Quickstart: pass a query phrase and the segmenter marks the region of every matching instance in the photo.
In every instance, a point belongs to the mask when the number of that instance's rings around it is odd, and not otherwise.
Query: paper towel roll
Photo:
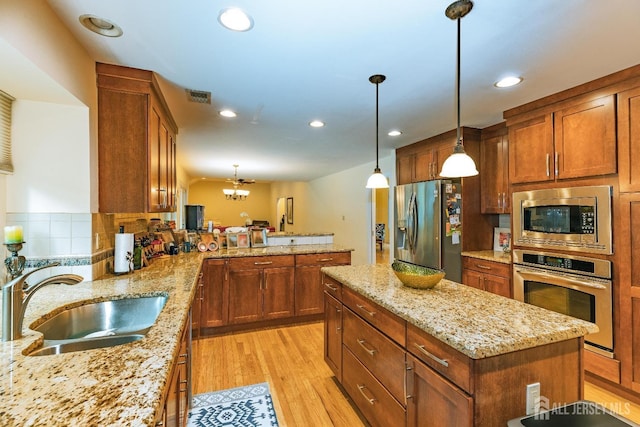
[[[131,233],[120,233],[115,235],[114,264],[114,273],[128,273],[130,270],[130,262],[128,258],[133,258],[134,235]]]

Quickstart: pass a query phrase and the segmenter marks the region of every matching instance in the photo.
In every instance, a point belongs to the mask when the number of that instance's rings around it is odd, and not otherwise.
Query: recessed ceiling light
[[[120,37],[123,33],[122,29],[117,25],[110,21],[109,20],[92,15],[83,15],[79,17],[80,23],[85,27],[90,30],[98,34],[109,37]]]
[[[312,127],[317,128],[324,127],[325,125],[325,123],[319,120],[314,120],[308,123]]]
[[[388,135],[393,137],[398,136],[402,134],[402,132],[398,130],[392,130],[388,132]]]
[[[230,118],[234,118],[237,117],[237,114],[233,111],[229,109],[226,109],[219,111],[219,114],[224,117]]]
[[[494,84],[495,87],[502,88],[510,87],[520,83],[523,81],[523,77],[509,76],[508,76],[501,79]]]
[[[241,32],[250,30],[253,26],[253,19],[247,14],[239,8],[228,8],[221,10],[218,16],[218,22],[226,28],[235,31]]]

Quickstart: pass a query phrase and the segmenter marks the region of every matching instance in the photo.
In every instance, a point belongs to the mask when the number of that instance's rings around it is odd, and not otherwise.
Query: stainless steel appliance
[[[513,246],[520,246],[604,254],[613,254],[612,249],[611,186],[583,186],[585,187],[562,188],[517,192],[513,192]]]
[[[445,270],[447,279],[461,282],[461,242],[462,218],[461,214],[462,204],[462,188],[460,182],[445,180],[435,180],[411,184],[396,186],[395,195],[396,227],[394,227],[395,239],[395,258],[410,263]]]
[[[609,357],[613,357],[612,294],[612,264],[607,260],[570,255],[515,249],[513,253],[513,269],[514,299],[585,320],[597,324],[599,332],[585,336],[585,346],[591,350]]]

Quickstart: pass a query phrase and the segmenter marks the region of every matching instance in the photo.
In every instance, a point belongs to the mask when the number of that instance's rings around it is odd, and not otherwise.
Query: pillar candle
[[[4,226],[4,242],[8,244],[15,243],[23,243],[23,230],[22,226]]]

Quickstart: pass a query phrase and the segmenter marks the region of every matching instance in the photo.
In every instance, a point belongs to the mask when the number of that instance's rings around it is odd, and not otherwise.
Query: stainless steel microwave
[[[517,246],[603,254],[613,254],[611,205],[612,186],[585,186],[583,187],[560,188],[517,192],[513,192],[513,245]]]

